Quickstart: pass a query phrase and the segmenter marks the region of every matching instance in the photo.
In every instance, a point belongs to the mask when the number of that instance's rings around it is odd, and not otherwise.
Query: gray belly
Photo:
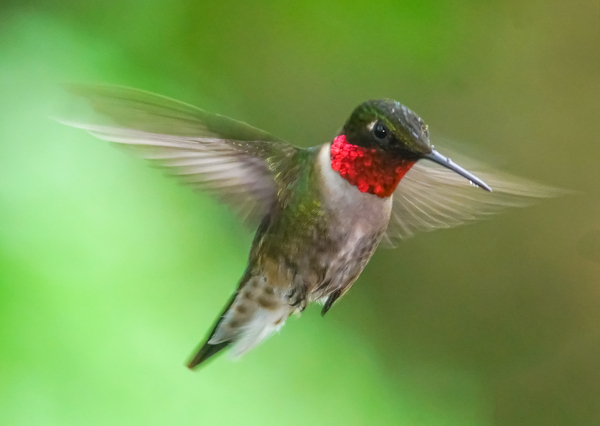
[[[340,241],[340,250],[331,253],[327,256],[319,261],[328,263],[327,264],[323,280],[314,287],[308,296],[310,302],[319,300],[327,297],[331,294],[337,292],[344,293],[349,289],[359,276],[375,251],[382,237],[384,229],[378,232],[371,232],[367,234],[363,234],[358,228],[355,232],[349,234],[345,241]]]

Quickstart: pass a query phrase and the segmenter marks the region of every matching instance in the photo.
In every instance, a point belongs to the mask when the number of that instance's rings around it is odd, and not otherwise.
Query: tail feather
[[[204,362],[219,352],[227,347],[232,342],[223,342],[215,345],[205,342],[201,347],[196,354],[187,365],[188,369],[193,369],[200,364]]]
[[[230,354],[233,359],[237,358],[253,348],[279,330],[284,324],[290,313],[290,307],[284,305],[273,311],[268,311],[263,309],[259,309],[248,323],[242,327],[237,338],[233,343]]]
[[[253,276],[248,278],[228,303],[205,342],[188,364],[188,368],[192,369],[232,344],[231,356],[235,358],[250,350],[282,327],[286,319],[296,308],[285,299],[281,291],[270,286],[262,276]]]
[[[204,343],[201,346],[192,359],[188,362],[187,366],[189,369],[193,369],[227,347],[232,341],[224,341],[214,344],[209,343],[211,339],[215,334],[226,314],[230,309],[237,297],[237,291],[231,298],[223,310]]]

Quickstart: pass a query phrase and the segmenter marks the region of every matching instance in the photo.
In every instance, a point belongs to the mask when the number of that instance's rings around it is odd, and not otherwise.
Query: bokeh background
[[[0,425],[325,425],[590,426],[600,424],[600,7],[596,0],[285,1],[97,0],[25,1],[0,3]],[[408,105],[427,121],[435,133],[463,143],[466,153],[527,178],[580,192],[464,227],[417,236],[392,251],[379,251],[349,294],[323,319],[315,307],[289,320],[282,332],[235,363],[223,357],[194,373],[183,364],[209,328],[244,270],[252,233],[241,226],[232,213],[207,196],[196,194],[106,143],[49,119],[60,103],[58,84],[72,81],[122,84],[157,92],[251,123],[303,147],[330,140],[356,105],[369,98],[392,97]]]

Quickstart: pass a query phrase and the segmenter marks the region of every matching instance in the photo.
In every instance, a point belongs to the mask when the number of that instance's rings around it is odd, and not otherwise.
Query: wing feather
[[[462,156],[457,162],[480,178],[493,188],[493,192],[490,193],[474,187],[465,179],[452,171],[426,160],[421,160],[413,166],[400,182],[393,195],[393,206],[390,221],[382,242],[383,246],[394,247],[400,240],[408,238],[419,232],[431,231],[437,229],[453,227],[497,213],[506,208],[528,206],[538,199],[564,195],[567,191],[538,184],[503,173],[498,172],[489,167]],[[453,158],[461,157],[454,154]]]
[[[84,101],[76,112],[58,120],[62,123],[85,130],[96,137],[124,146],[136,155],[167,169],[181,180],[196,189],[210,192],[229,205],[251,224],[256,224],[268,210],[276,198],[278,189],[276,177],[286,168],[298,149],[259,129],[217,114],[211,114],[193,106],[168,98],[147,92],[123,87],[72,85],[67,87],[67,92]]]

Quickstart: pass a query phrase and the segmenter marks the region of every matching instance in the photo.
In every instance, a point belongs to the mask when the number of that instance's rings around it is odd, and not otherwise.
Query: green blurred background
[[[0,425],[479,425],[600,425],[600,70],[600,4],[595,0],[381,1],[275,1],[271,2],[166,0],[3,1],[0,6]],[[392,97],[415,109],[437,133],[465,143],[464,151],[514,174],[582,193],[548,201],[476,224],[417,236],[392,251],[378,251],[353,289],[323,320],[315,307],[307,309],[301,320],[291,317],[283,331],[236,363],[222,357],[193,374],[183,364],[207,331],[242,274],[252,236],[226,208],[163,177],[161,173],[80,131],[49,120],[59,104],[58,83],[74,81],[122,84],[157,92],[249,122],[304,147],[330,140],[356,105],[369,98]]]

